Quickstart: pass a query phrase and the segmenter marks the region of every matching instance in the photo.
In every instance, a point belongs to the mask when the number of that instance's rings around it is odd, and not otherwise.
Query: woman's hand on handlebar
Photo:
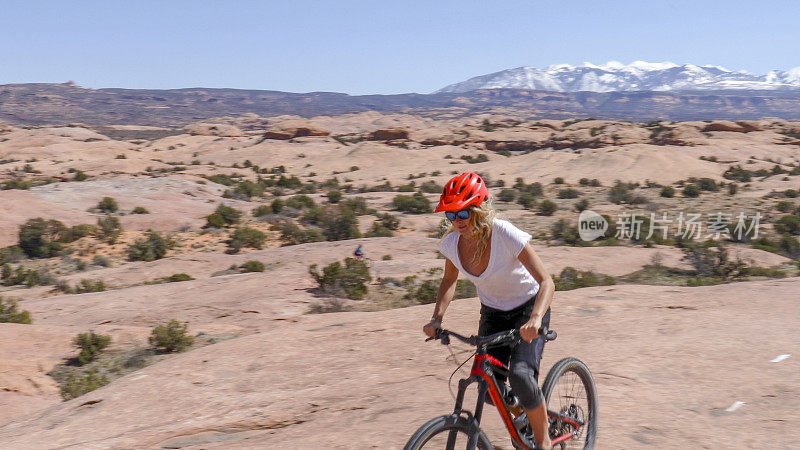
[[[436,330],[441,329],[441,320],[433,319],[423,327],[424,334],[430,338],[434,338],[436,335]]]
[[[531,342],[539,336],[539,331],[542,325],[542,318],[537,316],[532,316],[528,322],[523,325],[520,329],[520,337],[527,342]]]

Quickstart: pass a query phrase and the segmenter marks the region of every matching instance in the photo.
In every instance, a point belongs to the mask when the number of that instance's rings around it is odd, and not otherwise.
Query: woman
[[[509,381],[531,423],[536,445],[546,449],[552,446],[547,430],[548,426],[545,401],[538,386],[539,365],[545,340],[538,332],[541,326],[549,324],[549,309],[555,289],[553,281],[529,243],[532,236],[504,220],[494,219],[494,211],[485,203],[488,198],[488,191],[481,177],[474,173],[463,173],[453,178],[445,185],[435,212],[444,212],[451,225],[440,246],[441,252],[446,258],[444,273],[432,319],[423,328],[424,333],[431,338],[441,326],[444,314],[454,295],[458,275],[461,271],[476,287],[482,305],[478,334],[483,336],[514,328],[519,329],[523,341],[512,348],[503,346],[490,349],[490,354],[509,366]]]

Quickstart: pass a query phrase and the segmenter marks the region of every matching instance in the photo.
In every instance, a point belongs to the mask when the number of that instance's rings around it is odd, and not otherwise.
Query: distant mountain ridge
[[[735,90],[800,90],[800,66],[786,71],[773,70],[765,75],[756,75],[743,71],[731,71],[722,67],[709,65],[699,66],[689,64],[679,65],[670,62],[656,63],[636,61],[628,65],[612,61],[602,65],[587,63],[577,66],[565,64],[552,65],[542,69],[526,66],[475,77],[459,83],[450,84],[435,93],[461,93],[481,89],[529,89],[562,92],[577,92],[581,91],[600,92],[656,91]]]
[[[194,88],[159,90],[135,89],[88,89],[70,83],[56,84],[0,84],[0,121],[15,125],[47,125],[77,123],[95,126],[112,125],[140,125],[179,128],[189,123],[218,117],[251,114],[267,117],[289,114],[305,117],[374,111],[387,113],[398,112],[433,117],[443,115],[454,117],[483,113],[502,114],[529,119],[594,117],[600,119],[642,121],[655,120],[740,120],[778,117],[790,120],[800,120],[800,90],[735,90],[717,91],[557,92],[542,90],[504,89],[480,89],[463,93],[373,95],[351,95],[328,92],[294,93],[260,90]]]

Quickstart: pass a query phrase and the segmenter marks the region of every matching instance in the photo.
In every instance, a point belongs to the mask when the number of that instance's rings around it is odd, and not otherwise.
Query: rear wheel
[[[469,437],[477,432],[477,448],[483,450],[492,450],[493,448],[487,437],[475,423],[471,423],[464,417],[453,414],[435,418],[420,427],[409,440],[403,450],[410,450],[425,449],[434,450],[467,449]]]
[[[548,373],[543,386],[543,394],[546,400],[548,409],[579,420],[585,424],[577,430],[574,437],[555,445],[555,449],[593,449],[595,444],[597,432],[598,396],[593,378],[587,366],[579,360],[574,358],[565,358],[555,364]],[[565,421],[550,418],[550,437],[560,436],[575,431],[575,427]]]

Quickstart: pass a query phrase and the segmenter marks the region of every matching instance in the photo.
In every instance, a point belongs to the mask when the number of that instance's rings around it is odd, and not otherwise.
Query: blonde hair
[[[472,260],[474,262],[479,261],[490,243],[492,231],[493,221],[496,216],[496,211],[493,209],[490,201],[486,201],[480,206],[472,206],[468,207],[470,211],[469,223],[473,231],[470,237],[477,241],[477,247]],[[457,232],[457,228],[453,223],[448,221],[449,225],[446,224],[445,236],[453,232]]]

